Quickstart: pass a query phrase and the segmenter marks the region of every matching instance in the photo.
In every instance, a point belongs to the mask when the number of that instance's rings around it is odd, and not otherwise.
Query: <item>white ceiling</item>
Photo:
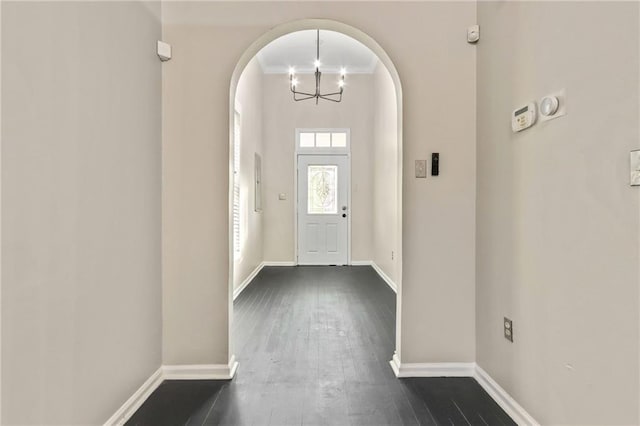
[[[288,73],[291,66],[295,68],[296,73],[314,73],[314,61],[316,57],[316,41],[317,35],[316,30],[305,30],[291,33],[278,38],[263,48],[256,56],[264,73],[271,74]],[[368,48],[358,41],[341,33],[330,31],[320,30],[320,71],[324,73],[339,73],[343,66],[348,73],[373,73],[377,60],[376,55]]]

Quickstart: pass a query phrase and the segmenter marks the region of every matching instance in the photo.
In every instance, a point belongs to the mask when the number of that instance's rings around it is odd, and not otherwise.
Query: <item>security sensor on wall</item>
[[[539,101],[540,122],[544,122],[566,115],[566,90],[564,89],[559,91],[545,96]]]
[[[161,61],[163,62],[168,61],[170,60],[172,56],[172,52],[171,45],[167,43],[158,40],[157,45],[157,54]]]
[[[478,42],[480,37],[479,26],[475,25],[473,26],[468,27],[467,32],[467,42],[473,44],[474,44]]]
[[[548,117],[556,114],[559,106],[559,101],[556,96],[550,95],[552,96],[547,96],[542,99],[540,103],[540,112],[542,116]]]

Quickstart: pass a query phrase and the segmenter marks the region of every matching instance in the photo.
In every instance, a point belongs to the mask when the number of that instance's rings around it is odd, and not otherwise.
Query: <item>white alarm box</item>
[[[537,116],[536,111],[536,104],[532,102],[524,106],[513,111],[511,123],[513,132],[519,132],[528,128],[535,124]]]

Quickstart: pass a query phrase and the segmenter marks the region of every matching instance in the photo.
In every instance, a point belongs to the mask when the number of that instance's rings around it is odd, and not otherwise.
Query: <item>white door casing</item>
[[[297,164],[297,193],[298,265],[344,265],[348,264],[349,217],[350,213],[349,198],[349,157],[345,155],[298,155]]]

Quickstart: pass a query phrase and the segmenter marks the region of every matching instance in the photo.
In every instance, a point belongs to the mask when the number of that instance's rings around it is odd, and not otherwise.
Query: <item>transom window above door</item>
[[[348,151],[349,147],[349,129],[296,129],[296,143],[298,151]]]

